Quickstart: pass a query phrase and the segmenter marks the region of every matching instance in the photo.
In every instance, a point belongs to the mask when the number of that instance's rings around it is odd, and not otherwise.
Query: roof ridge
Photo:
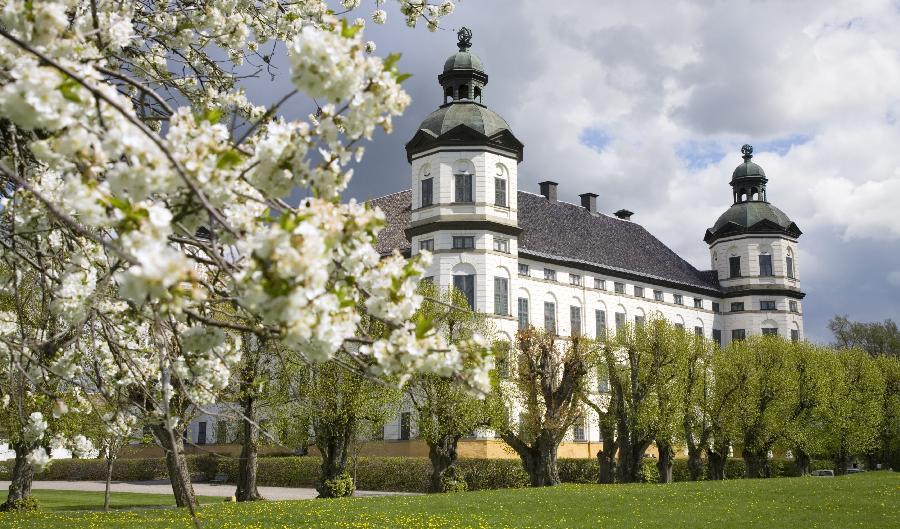
[[[410,189],[405,189],[400,191],[399,191],[385,195],[373,198],[366,199],[364,202],[366,202],[378,200],[399,194],[413,191]]]
[[[613,215],[599,211],[594,212],[598,215],[601,215],[612,220],[623,222],[627,222],[633,225],[639,226],[645,229],[641,224],[628,220],[621,219]],[[558,203],[576,207],[576,208],[585,209],[584,206],[566,201],[561,200],[557,200],[556,203]],[[535,193],[528,191],[522,190],[518,190],[518,192],[540,197],[544,197],[539,193]]]

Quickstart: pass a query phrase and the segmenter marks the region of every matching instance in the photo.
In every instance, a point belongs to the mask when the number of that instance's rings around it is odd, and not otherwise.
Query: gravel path
[[[157,481],[141,481],[127,482],[113,481],[111,485],[112,492],[171,494],[172,490],[170,482],[163,480]],[[101,481],[34,481],[32,488],[50,490],[95,491],[105,491],[105,483]],[[271,500],[288,500],[311,499],[317,496],[315,489],[309,488],[269,487],[260,486],[259,491],[264,498]],[[203,496],[229,497],[235,493],[235,484],[225,484],[221,485],[204,483],[193,483],[195,494]],[[353,496],[360,497],[403,495],[408,495],[412,493],[368,491],[356,491]],[[5,490],[10,486],[10,481],[0,481],[0,490]]]

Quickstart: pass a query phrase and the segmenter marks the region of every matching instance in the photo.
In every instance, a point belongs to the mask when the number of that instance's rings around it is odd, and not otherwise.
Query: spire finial
[[[748,144],[744,144],[741,148],[741,152],[743,156],[742,156],[745,162],[749,162],[753,155],[753,147]]]
[[[471,46],[472,31],[466,27],[462,27],[458,32],[458,46],[461,51],[467,51]]]

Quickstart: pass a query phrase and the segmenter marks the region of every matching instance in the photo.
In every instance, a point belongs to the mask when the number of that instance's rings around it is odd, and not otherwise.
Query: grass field
[[[199,509],[204,527],[225,529],[252,528],[576,528],[697,528],[701,527],[758,528],[788,527],[819,528],[900,528],[900,473],[878,472],[835,478],[785,478],[765,480],[737,480],[721,482],[680,483],[669,485],[567,485],[546,489],[497,490],[442,495],[269,502],[249,504],[211,504]],[[189,518],[183,510],[157,509],[112,512],[45,512],[22,515],[12,514],[0,515],[0,528],[189,528]]]
[[[90,492],[55,490],[38,490],[33,490],[33,494],[38,500],[41,510],[50,511],[96,510],[102,510],[104,496],[104,492]],[[152,494],[115,492],[111,494],[110,508],[115,509],[122,509],[170,506],[174,505],[174,496],[170,494]],[[217,502],[221,502],[222,498],[202,496],[198,498],[201,504]],[[4,522],[0,518],[0,526]]]

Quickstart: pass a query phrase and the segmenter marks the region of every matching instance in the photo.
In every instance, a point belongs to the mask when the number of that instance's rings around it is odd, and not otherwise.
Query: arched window
[[[469,93],[469,89],[468,85],[460,85],[459,89],[458,98],[459,99],[468,99],[470,98]]]
[[[794,255],[792,249],[788,248],[787,252],[786,261],[786,274],[787,278],[791,279],[795,279],[794,260]]]
[[[445,89],[444,96],[444,103],[447,103],[448,99],[452,99],[453,95],[453,90],[451,86],[447,86]]]
[[[474,99],[478,101],[480,104],[482,95],[481,94],[481,88],[477,86],[475,87],[474,88]]]

